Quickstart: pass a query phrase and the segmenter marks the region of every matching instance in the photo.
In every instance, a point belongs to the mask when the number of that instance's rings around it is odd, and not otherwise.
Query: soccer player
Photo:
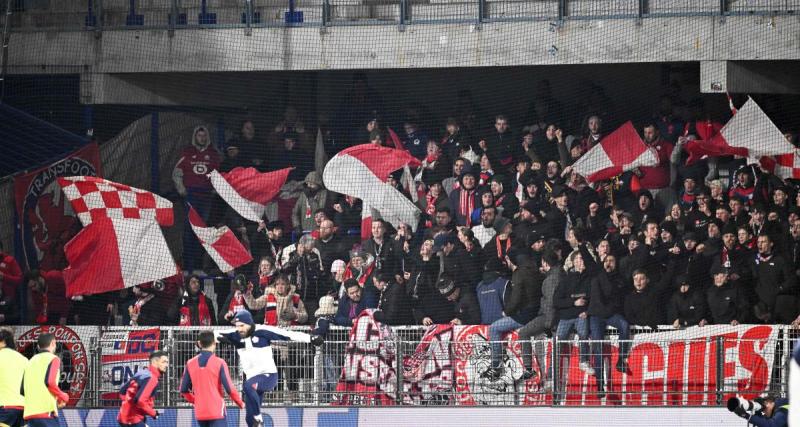
[[[49,333],[42,333],[37,340],[39,353],[30,359],[28,366],[24,370],[22,389],[24,396],[24,410],[23,417],[28,427],[59,427],[58,409],[63,408],[69,400],[69,396],[61,390],[58,385],[61,361],[59,357],[54,354],[58,345],[54,335]]]
[[[22,423],[24,404],[24,397],[20,394],[23,377],[23,374],[29,363],[28,359],[16,351],[14,336],[10,330],[6,329],[0,329],[0,365],[2,368],[0,371],[0,427],[21,427]]]
[[[194,410],[196,418],[200,427],[227,427],[223,388],[240,408],[244,408],[244,403],[236,390],[229,374],[228,366],[225,361],[214,354],[216,347],[216,341],[213,331],[202,331],[198,337],[197,345],[201,350],[199,354],[187,362],[181,382],[180,391],[187,401],[195,405]],[[195,404],[196,400],[202,404]]]
[[[117,419],[120,427],[146,427],[145,420],[147,416],[157,420],[160,414],[154,407],[155,398],[157,394],[161,375],[166,372],[169,365],[169,355],[164,351],[155,351],[149,355],[149,365],[147,369],[141,369],[120,388],[120,396],[122,403]]]
[[[214,331],[215,337],[221,342],[228,342],[236,348],[240,359],[240,366],[245,376],[243,391],[246,414],[246,422],[249,427],[260,427],[264,425],[260,411],[263,394],[276,388],[278,380],[278,371],[272,356],[271,342],[278,340],[285,341],[287,340],[308,343],[318,346],[323,343],[323,337],[285,330],[276,327],[263,325],[255,325],[251,313],[245,310],[239,310],[234,316],[232,322],[237,329],[233,331]]]

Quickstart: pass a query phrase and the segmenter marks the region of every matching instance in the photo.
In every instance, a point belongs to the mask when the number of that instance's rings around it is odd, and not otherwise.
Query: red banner
[[[17,252],[19,261],[23,269],[39,268],[45,270],[59,270],[65,268],[67,264],[62,247],[80,230],[80,225],[69,203],[64,196],[57,182],[58,177],[82,175],[101,176],[98,144],[92,143],[70,154],[60,161],[34,171],[14,177],[14,185],[20,247]]]
[[[718,325],[652,333],[638,333],[634,337],[628,357],[629,373],[623,373],[614,368],[619,356],[619,343],[613,339],[602,345],[603,363],[607,368],[603,379],[604,393],[598,393],[597,378],[579,369],[579,347],[575,341],[564,342],[558,354],[556,369],[552,368],[553,356],[552,341],[542,342],[547,347],[542,370],[534,360],[534,368],[540,375],[524,382],[521,348],[514,331],[504,336],[502,357],[503,373],[496,379],[486,374],[490,367],[491,348],[488,338],[488,325],[463,326],[437,325],[429,328],[414,352],[403,359],[403,401],[410,404],[429,402],[456,403],[460,405],[551,405],[555,394],[568,405],[599,405],[654,406],[717,405],[736,393],[752,399],[767,390],[775,360],[779,328],[766,325]],[[375,362],[375,350],[380,346],[377,334],[353,334],[349,348],[360,350],[355,357],[349,353],[343,372],[359,371],[358,378],[370,378],[368,393],[382,389],[381,373],[394,372],[393,359],[386,359],[382,365]],[[600,351],[596,344],[592,351]]]

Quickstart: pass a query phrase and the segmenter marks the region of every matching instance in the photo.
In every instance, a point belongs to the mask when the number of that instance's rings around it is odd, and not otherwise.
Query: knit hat
[[[319,308],[314,312],[314,316],[317,317],[332,316],[336,314],[337,310],[337,303],[333,297],[329,295],[327,295],[320,298],[319,303]]]
[[[306,185],[315,184],[318,186],[322,186],[323,182],[322,178],[319,173],[315,171],[310,171],[306,176],[304,182]]]
[[[240,310],[235,313],[231,323],[235,324],[238,323],[243,323],[251,325],[255,324],[252,315],[249,311],[245,310]]]
[[[344,261],[338,259],[332,262],[330,273],[335,273],[346,268],[346,265]]]

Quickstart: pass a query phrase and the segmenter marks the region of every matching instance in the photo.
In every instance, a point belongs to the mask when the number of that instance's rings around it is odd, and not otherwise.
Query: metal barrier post
[[[174,31],[177,24],[178,16],[178,9],[177,0],[171,0],[170,12],[168,22],[168,31],[170,37],[174,36]]]
[[[727,0],[720,0],[719,10],[720,18],[720,22],[723,23],[725,22],[725,17],[727,14],[728,10]]]
[[[402,352],[402,342],[399,336],[396,333],[394,337],[395,353],[396,377],[396,389],[395,404],[402,404],[403,390],[403,366],[402,361],[404,360]]]
[[[560,382],[560,377],[559,373],[560,363],[559,351],[560,345],[559,339],[555,335],[551,340],[552,344],[551,357],[552,359],[550,365],[552,369],[551,376],[552,386],[551,395],[553,404],[556,405],[561,403],[557,401]],[[546,346],[545,348],[545,355],[546,353]]]
[[[91,373],[101,372],[101,355],[100,338],[102,335],[102,327],[100,330],[98,337],[91,337],[89,347],[94,355],[94,357],[87,358],[90,362],[90,363],[87,375]],[[99,389],[101,375],[90,375],[87,382],[89,385],[91,391],[91,395],[89,401],[89,407],[99,407],[99,397],[101,392]]]
[[[716,352],[716,364],[715,368],[716,382],[716,404],[721,406],[724,389],[724,362],[723,364],[724,356],[724,339],[721,335],[715,338]]]
[[[317,407],[320,403],[320,394],[322,389],[321,385],[324,380],[324,358],[322,348],[324,345],[315,348],[315,353],[313,361],[314,366],[313,379],[313,404]]]
[[[560,21],[564,21],[568,13],[567,0],[558,0],[558,20]]]
[[[639,0],[638,3],[637,20],[637,24],[641,25],[641,21],[648,13],[648,0]]]
[[[400,10],[399,22],[399,26],[398,30],[402,32],[405,28],[408,11],[408,0],[400,0],[399,6]]]
[[[482,22],[484,22],[487,17],[487,9],[486,0],[478,0],[478,13],[477,22],[479,26]]]
[[[322,5],[322,27],[330,26],[331,22],[331,9],[330,0],[323,0]]]
[[[253,13],[253,0],[246,0],[245,9],[245,21],[246,27],[245,34],[248,36],[252,35]]]
[[[172,392],[173,394],[172,385],[172,381],[171,383],[173,365],[171,364],[167,366],[167,371],[165,375],[166,379],[164,387],[165,387],[165,406],[172,406]],[[167,332],[167,336],[166,343],[162,346],[162,350],[169,352],[175,349],[174,336],[174,329],[170,328]],[[173,353],[173,360],[175,355]]]

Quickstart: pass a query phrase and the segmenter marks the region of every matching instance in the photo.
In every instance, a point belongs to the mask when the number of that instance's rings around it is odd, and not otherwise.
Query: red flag
[[[240,266],[248,263],[252,261],[252,257],[245,247],[241,244],[232,231],[226,225],[220,228],[208,227],[193,207],[189,206],[189,222],[195,234],[202,245],[223,273],[231,271]]]
[[[235,168],[227,173],[221,173],[215,170],[209,175],[212,185],[223,200],[241,216],[251,221],[257,222],[262,219],[267,204],[277,195],[284,184],[292,168],[288,168],[266,173],[260,173],[254,168]]]
[[[327,163],[323,176],[326,189],[361,199],[363,204],[362,224],[369,213],[365,211],[370,208],[379,213],[381,218],[397,227],[401,222],[409,224],[415,231],[420,214],[419,209],[398,190],[386,184],[389,174],[405,165],[418,165],[419,161],[405,151],[368,144],[363,144],[341,151]]]
[[[65,253],[70,264],[64,271],[67,296],[86,295],[118,290],[161,279],[175,275],[178,270],[159,226],[155,221],[147,220],[98,217],[83,229],[69,242],[65,245]]]
[[[734,155],[753,158],[791,153],[794,151],[794,147],[785,139],[782,133],[752,99],[748,100],[718,133],[707,140],[700,140],[690,141],[685,144],[685,149],[690,154],[686,164],[691,164],[705,157],[716,157]]]
[[[611,178],[624,172],[643,166],[654,166],[659,163],[656,154],[646,146],[638,134],[632,123],[628,121],[615,131],[603,138],[601,142],[593,147],[572,166],[575,171],[586,178],[589,183]]]

